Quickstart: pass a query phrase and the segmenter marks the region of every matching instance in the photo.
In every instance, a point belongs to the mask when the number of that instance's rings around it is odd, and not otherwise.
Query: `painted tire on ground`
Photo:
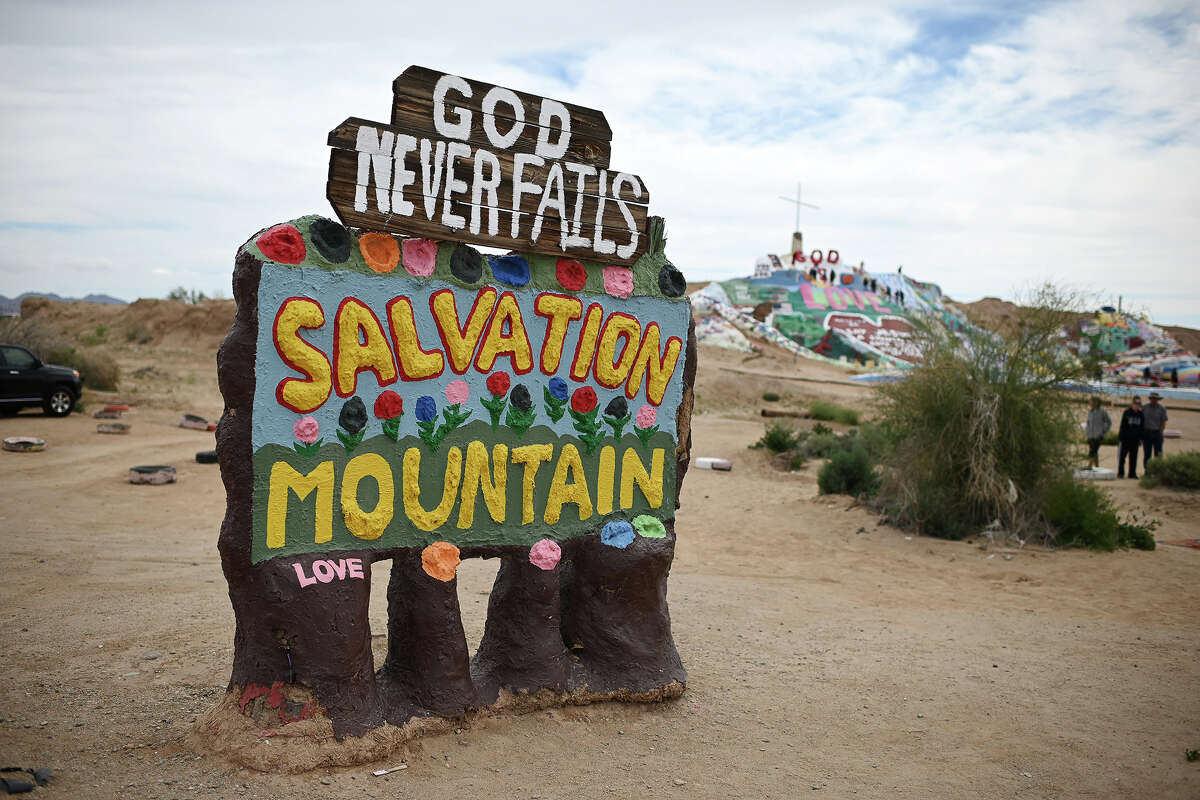
[[[119,413],[129,411],[130,407],[129,405],[120,403],[106,404],[103,409],[105,411],[114,411]]]
[[[128,474],[129,482],[135,484],[149,484],[156,485],[176,482],[177,476],[176,470],[173,466],[163,465],[143,465],[131,467]]]
[[[2,445],[4,450],[15,452],[38,452],[45,448],[45,441],[35,437],[9,437],[4,439]]]
[[[210,464],[217,463],[217,454],[215,450],[211,450],[207,451],[200,451],[195,454],[195,459],[197,463],[206,464]]]
[[[107,408],[95,411],[92,416],[97,419],[118,419],[122,416],[122,412],[118,410],[111,410]]]
[[[191,414],[184,414],[177,425],[180,427],[198,430],[208,430],[209,423],[205,418]]]
[[[97,432],[104,434],[128,434],[132,426],[125,423],[101,423],[97,425]]]

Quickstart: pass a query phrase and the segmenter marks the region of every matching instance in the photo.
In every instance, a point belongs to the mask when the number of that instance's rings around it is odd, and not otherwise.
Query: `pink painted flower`
[[[401,244],[402,256],[402,263],[406,271],[417,277],[430,277],[435,270],[438,247],[436,242],[428,239],[416,238],[414,239],[404,239]]]
[[[529,562],[543,570],[552,570],[559,563],[561,556],[561,547],[555,542],[548,539],[541,539],[530,548]]]
[[[312,444],[317,440],[319,433],[319,424],[315,418],[311,416],[305,416],[296,421],[293,428],[293,432],[296,439],[303,444]]]
[[[629,267],[615,266],[603,267],[602,274],[605,291],[610,295],[621,298],[628,298],[634,289],[633,271]]]
[[[448,402],[452,404],[461,404],[466,402],[470,396],[469,387],[465,380],[457,379],[448,384],[445,390],[445,394]]]
[[[635,424],[641,428],[649,428],[656,424],[657,412],[653,406],[647,405],[643,405],[637,410],[635,418]]]

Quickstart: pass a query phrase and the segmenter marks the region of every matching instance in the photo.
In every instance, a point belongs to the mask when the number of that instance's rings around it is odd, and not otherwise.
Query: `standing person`
[[[1152,457],[1162,457],[1164,430],[1168,416],[1165,407],[1159,403],[1161,396],[1156,392],[1152,391],[1148,397],[1149,403],[1143,410],[1143,468],[1148,467],[1149,462]]]
[[[1095,470],[1099,465],[1099,449],[1105,436],[1112,427],[1112,421],[1106,410],[1102,408],[1100,398],[1095,396],[1090,399],[1090,405],[1085,428],[1085,434],[1089,447],[1089,467]]]
[[[1170,377],[1171,383],[1173,387],[1178,387],[1179,383],[1178,374],[1177,368],[1172,368]]]
[[[1138,477],[1136,473],[1138,448],[1142,441],[1144,420],[1140,397],[1135,395],[1132,399],[1130,407],[1123,412],[1118,433],[1119,442],[1117,478],[1125,478],[1125,464],[1127,458],[1129,467],[1129,477],[1134,480]]]

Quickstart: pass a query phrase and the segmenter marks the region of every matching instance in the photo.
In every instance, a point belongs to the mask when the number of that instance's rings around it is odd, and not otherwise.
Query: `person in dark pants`
[[[1143,467],[1147,467],[1152,457],[1162,458],[1164,430],[1168,415],[1166,409],[1159,402],[1161,396],[1156,392],[1151,392],[1148,397],[1149,403],[1143,410]]]
[[[1137,478],[1137,457],[1139,446],[1142,441],[1144,420],[1140,397],[1133,396],[1130,407],[1125,410],[1122,415],[1118,433],[1119,442],[1117,478],[1125,478],[1125,465],[1128,458],[1129,476],[1132,480]]]

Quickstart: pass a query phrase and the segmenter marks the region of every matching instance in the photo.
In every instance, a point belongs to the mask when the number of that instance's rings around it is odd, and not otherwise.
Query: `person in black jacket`
[[[1137,478],[1137,458],[1139,446],[1143,437],[1144,417],[1139,396],[1133,396],[1130,407],[1123,412],[1118,433],[1119,442],[1117,478],[1125,478],[1125,463],[1128,458],[1129,470],[1129,476],[1132,480]]]

